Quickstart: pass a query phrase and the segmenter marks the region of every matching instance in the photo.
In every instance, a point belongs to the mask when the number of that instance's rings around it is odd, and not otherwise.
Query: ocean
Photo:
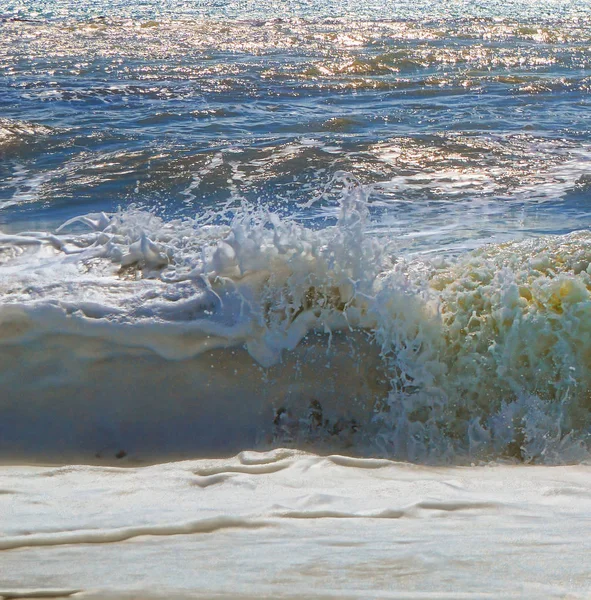
[[[529,1],[210,1],[0,1],[0,461],[0,597],[143,598],[379,598],[590,597],[589,541],[591,418],[591,1]]]

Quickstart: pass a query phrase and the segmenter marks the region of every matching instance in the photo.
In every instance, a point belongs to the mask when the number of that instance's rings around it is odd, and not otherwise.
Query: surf
[[[584,232],[488,246],[456,256],[421,258],[392,254],[387,242],[371,232],[369,210],[371,189],[344,172],[336,176],[340,195],[337,224],[314,228],[266,208],[245,204],[229,214],[204,213],[193,218],[167,220],[139,208],[75,217],[53,231],[1,235],[0,378],[0,451],[6,456],[26,456],[44,460],[61,458],[111,459],[118,454],[151,461],[166,456],[209,455],[282,445],[376,455],[427,463],[509,459],[530,462],[572,462],[587,457],[589,428],[591,235]]]

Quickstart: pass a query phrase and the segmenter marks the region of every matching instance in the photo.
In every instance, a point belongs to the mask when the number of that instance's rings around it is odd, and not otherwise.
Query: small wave
[[[0,118],[0,157],[9,150],[13,150],[23,145],[38,141],[39,138],[51,135],[53,133],[53,129],[44,125],[23,121],[11,120],[13,119]]]

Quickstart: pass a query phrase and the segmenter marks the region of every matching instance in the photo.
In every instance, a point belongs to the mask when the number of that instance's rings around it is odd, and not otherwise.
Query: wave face
[[[277,444],[321,448],[348,447],[352,452],[431,462],[459,462],[510,457],[523,461],[562,462],[586,457],[590,420],[591,338],[591,235],[585,232],[489,246],[455,258],[406,259],[393,253],[379,236],[367,234],[367,189],[345,173],[340,175],[342,194],[337,224],[317,230],[269,211],[247,205],[226,218],[210,213],[191,219],[164,220],[151,213],[133,208],[112,214],[98,213],[70,219],[56,233],[28,232],[0,237],[0,366],[0,452],[50,458],[81,455],[87,459],[128,455],[148,459],[193,452],[209,454]]]

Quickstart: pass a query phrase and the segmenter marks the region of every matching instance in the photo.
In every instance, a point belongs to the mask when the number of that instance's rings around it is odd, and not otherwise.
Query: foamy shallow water
[[[132,598],[589,598],[588,528],[591,494],[589,466],[531,467],[508,465],[433,468],[375,459],[354,459],[339,455],[321,456],[282,449],[266,453],[244,452],[231,459],[199,460],[129,468],[77,466],[54,467],[20,466],[0,468],[0,553],[2,568],[0,595],[10,599],[33,589],[26,597]]]

